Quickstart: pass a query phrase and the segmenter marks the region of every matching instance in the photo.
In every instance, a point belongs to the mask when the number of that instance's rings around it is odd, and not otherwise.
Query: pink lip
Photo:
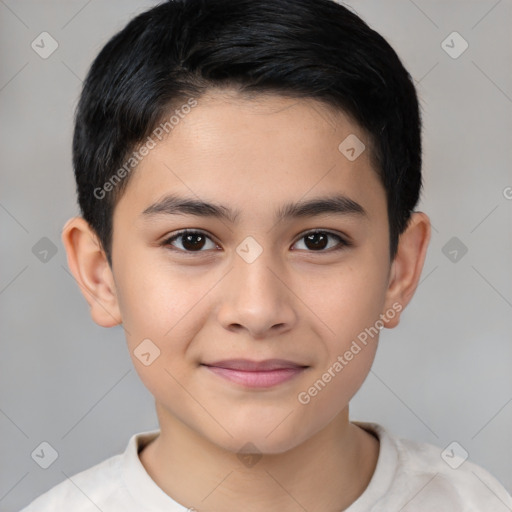
[[[260,362],[240,359],[234,360],[225,360],[203,365],[214,373],[228,380],[249,387],[270,387],[284,382],[294,377],[302,372],[307,367],[289,361],[276,359],[261,361]]]

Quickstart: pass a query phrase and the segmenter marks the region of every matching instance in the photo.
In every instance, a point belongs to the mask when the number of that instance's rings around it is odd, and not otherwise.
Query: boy
[[[122,323],[135,370],[155,398],[160,430],[134,434],[124,452],[66,480],[33,502],[25,511],[268,511],[504,511],[512,509],[512,499],[502,485],[485,470],[467,461],[454,470],[441,459],[440,448],[396,438],[376,423],[349,422],[349,402],[365,380],[375,356],[380,329],[396,327],[418,284],[430,236],[430,222],[425,213],[414,211],[421,189],[421,125],[416,91],[407,72],[387,42],[350,11],[330,0],[174,0],[160,5],[136,17],[102,49],[87,75],[77,112],[72,152],[82,217],[70,218],[62,233],[69,266],[89,304],[93,321],[106,328]]]

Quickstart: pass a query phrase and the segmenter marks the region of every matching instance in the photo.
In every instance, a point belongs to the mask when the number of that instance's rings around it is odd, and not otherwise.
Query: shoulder
[[[75,512],[97,512],[99,506],[112,500],[122,485],[121,475],[122,455],[115,455],[79,473],[68,477],[45,493],[41,495],[20,512],[47,512],[59,510],[71,510]]]
[[[443,448],[431,444],[398,437],[391,434],[381,425],[374,423],[366,423],[364,428],[369,428],[377,434],[381,442],[381,449],[386,455],[386,460],[391,461],[385,468],[393,473],[389,478],[389,486],[376,507],[371,511],[392,510],[397,506],[404,512],[412,511],[417,512],[436,510],[455,510],[463,512],[506,512],[512,510],[512,497],[501,483],[484,468],[468,460],[467,453],[461,445],[455,442]]]
[[[512,498],[502,484],[485,469],[468,459],[468,454],[462,446],[455,442],[451,443],[444,449],[429,443],[394,437],[394,441],[398,451],[398,477],[403,487],[409,487],[415,492],[414,497],[416,505],[444,507],[452,506],[451,510],[477,511],[481,510],[503,512],[512,508]]]

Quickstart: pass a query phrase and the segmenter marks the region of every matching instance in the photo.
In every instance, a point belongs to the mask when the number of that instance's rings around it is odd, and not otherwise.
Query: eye
[[[211,238],[201,231],[186,229],[176,233],[162,243],[163,246],[170,246],[172,250],[185,253],[204,252],[208,249],[214,249],[218,246]],[[331,252],[342,249],[351,245],[351,243],[336,234],[326,231],[316,230],[302,235],[299,241],[305,240],[306,249],[310,252]],[[338,244],[329,244],[329,238],[337,240]],[[174,245],[176,241],[180,242],[178,246]],[[209,241],[211,245],[207,247]]]
[[[209,240],[213,246],[207,248],[207,249],[211,248],[215,249],[217,246],[210,238],[201,231],[187,230],[182,230],[164,241],[162,245],[167,246],[174,246],[173,243],[176,240],[181,240],[180,245],[176,250],[183,252],[205,252],[201,250],[207,245],[206,241]]]
[[[329,238],[338,240],[338,244],[334,244],[334,251],[340,250],[351,245],[351,244],[340,236],[326,231],[316,230],[302,235],[299,241],[305,240],[306,249],[307,248],[311,250],[307,252],[333,252],[324,249],[332,249],[333,245],[329,245],[328,240]]]

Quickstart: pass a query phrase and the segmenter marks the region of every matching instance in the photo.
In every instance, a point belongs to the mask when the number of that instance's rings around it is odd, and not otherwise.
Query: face
[[[112,269],[117,301],[133,363],[142,381],[156,399],[161,422],[177,420],[215,444],[236,452],[248,439],[266,453],[279,453],[305,441],[345,409],[369,372],[377,348],[376,321],[392,307],[386,294],[390,272],[388,226],[385,192],[369,160],[368,148],[356,158],[338,148],[349,135],[369,146],[366,134],[341,113],[335,115],[318,102],[270,96],[249,100],[220,93],[205,96],[139,164],[115,210],[113,224]],[[235,371],[212,363],[237,359],[260,362],[274,359],[285,360],[261,372]],[[176,207],[176,202],[188,200],[216,205],[212,207]],[[373,327],[372,335],[362,344],[363,332]],[[318,202],[317,207],[300,208],[310,201]],[[170,193],[178,201],[162,203]]]

